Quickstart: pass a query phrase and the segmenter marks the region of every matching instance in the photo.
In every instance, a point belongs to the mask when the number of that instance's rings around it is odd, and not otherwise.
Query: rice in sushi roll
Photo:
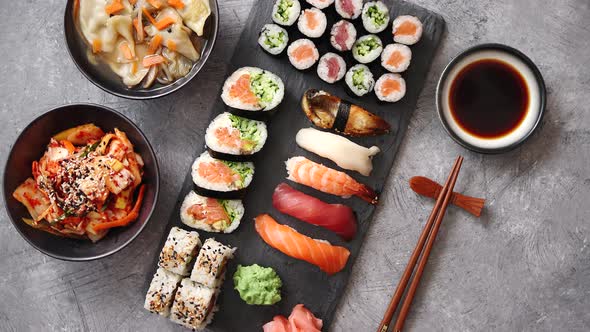
[[[324,9],[331,5],[333,2],[334,4],[334,0],[306,0],[306,2],[319,9]]]
[[[236,109],[248,111],[258,111],[262,110],[266,111],[274,109],[282,100],[284,96],[284,85],[281,79],[276,75],[268,71],[255,67],[242,67],[233,72],[226,80],[223,86],[221,95],[222,99],[226,105]]]
[[[375,85],[375,93],[379,100],[387,102],[397,102],[405,96],[406,90],[406,84],[404,79],[398,74],[393,74],[389,73],[381,76],[377,81]]]
[[[312,38],[317,38],[323,35],[325,31],[327,25],[327,21],[326,16],[322,11],[316,8],[312,7],[313,8],[306,9],[302,11],[299,17],[297,25],[300,32],[306,36]]]
[[[215,288],[221,285],[228,261],[232,258],[236,249],[225,245],[209,237],[204,243],[195,261],[195,264],[191,274],[190,279],[200,284],[210,288]]]
[[[412,55],[411,49],[405,45],[396,43],[387,45],[384,49],[381,56],[381,65],[386,69],[391,72],[396,73],[404,72],[409,66],[411,61]]]
[[[363,96],[368,93],[373,89],[375,83],[373,75],[367,66],[361,64],[357,64],[348,70],[345,76],[345,81],[347,86],[351,92],[358,96]]]
[[[154,275],[149,287],[144,304],[144,308],[149,311],[163,316],[168,317],[170,313],[170,309],[172,305],[174,294],[182,278],[183,277],[159,267]]]
[[[275,24],[265,24],[262,29],[259,36],[258,42],[261,47],[267,52],[273,55],[277,55],[281,53],[286,47],[288,43],[289,38],[288,33],[285,29]]]
[[[214,313],[217,309],[215,305],[218,291],[198,284],[187,278],[182,280],[180,285],[176,293],[169,319],[173,322],[194,330],[202,330],[212,321]]]
[[[178,275],[184,276],[189,274],[189,265],[201,244],[198,233],[196,232],[189,232],[177,227],[173,227],[170,232],[164,245],[159,256],[158,266]]]
[[[199,194],[205,196],[223,199],[236,198],[242,196],[244,189],[248,187],[253,179],[254,171],[254,164],[251,162],[235,162],[222,160],[213,158],[208,152],[204,152],[196,159],[191,168],[192,179],[195,185],[195,191]]]
[[[390,19],[389,14],[389,10],[383,2],[379,1],[372,1],[364,4],[362,11],[362,22],[365,29],[370,33],[378,33],[385,30],[387,28]]]
[[[329,52],[325,54],[320,58],[317,69],[317,73],[320,78],[326,82],[331,84],[342,79],[346,72],[346,63],[342,57],[334,53]]]
[[[294,24],[297,19],[301,10],[301,6],[299,0],[277,0],[274,5],[272,11],[272,20],[277,24],[285,26],[290,26]]]
[[[421,21],[415,16],[404,15],[400,16],[393,20],[392,27],[392,31],[394,38],[394,42],[408,45],[412,45],[418,42],[422,35],[423,31],[423,27]]]
[[[375,35],[366,35],[357,39],[352,48],[352,52],[354,59],[361,63],[365,64],[369,63],[373,61],[379,57],[383,49],[382,43],[379,37]]]
[[[253,120],[242,117],[226,112],[224,112],[216,117],[210,124],[206,130],[205,141],[210,153],[214,157],[229,160],[240,161],[260,151],[264,145],[268,136],[266,124],[261,121]]]
[[[356,19],[361,13],[363,5],[363,0],[335,0],[335,7],[338,14],[342,17],[346,19]]]
[[[339,51],[348,51],[352,49],[353,45],[356,40],[357,33],[356,29],[353,24],[345,20],[340,20],[332,26],[331,31],[331,35],[330,42],[333,47]]]
[[[311,40],[303,38],[304,39],[299,39],[290,44],[287,50],[288,57],[290,62],[296,69],[303,70],[307,69],[313,66],[319,58],[319,53],[315,45]]]
[[[192,191],[186,195],[180,209],[180,217],[182,222],[187,226],[209,232],[217,232],[230,233],[238,227],[244,214],[244,206],[240,200],[225,200],[206,197],[201,196]]]

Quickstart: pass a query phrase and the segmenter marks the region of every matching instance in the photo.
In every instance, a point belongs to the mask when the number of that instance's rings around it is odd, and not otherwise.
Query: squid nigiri
[[[331,245],[329,242],[308,237],[300,233],[288,226],[277,223],[269,214],[261,214],[255,218],[255,228],[257,232],[267,244],[276,249],[291,257],[302,260],[317,266],[323,271],[330,275],[341,271],[345,266],[350,254],[349,250],[343,247]]]
[[[358,182],[344,172],[337,171],[321,164],[316,163],[301,156],[289,158],[286,162],[286,166],[288,173],[287,179],[313,188],[323,192],[347,198],[354,195],[372,204],[377,204],[378,197],[375,191],[367,186]]]
[[[276,187],[272,197],[273,206],[282,213],[287,214],[314,225],[323,227],[334,232],[346,240],[351,240],[355,235],[357,228],[357,224],[355,215],[352,209],[346,205],[338,204],[328,204],[314,197],[305,194],[291,187],[288,184],[282,183]]]

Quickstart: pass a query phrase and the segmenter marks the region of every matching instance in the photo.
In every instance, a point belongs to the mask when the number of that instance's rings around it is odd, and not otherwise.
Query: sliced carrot
[[[177,9],[183,9],[185,5],[184,4],[182,1],[183,0],[169,0],[167,1],[169,5]]]
[[[75,152],[75,148],[73,144],[68,140],[63,140],[59,142],[67,149],[70,154],[73,154]]]
[[[172,24],[176,22],[174,18],[170,16],[166,16],[158,21],[154,24],[158,30],[162,30],[166,28]]]
[[[131,71],[132,74],[136,74],[137,72],[137,62],[133,62],[132,64]]]
[[[168,40],[166,44],[167,48],[172,51],[176,51],[177,50],[177,46],[175,42],[172,40]]]
[[[159,55],[148,55],[143,58],[142,65],[147,68],[158,64],[166,62],[166,60],[163,56]]]
[[[124,41],[119,46],[120,49],[126,59],[130,60],[134,58],[133,52],[129,46],[128,42]]]
[[[101,52],[102,47],[102,43],[100,39],[94,39],[92,42],[92,51],[93,53],[97,53]]]
[[[109,5],[108,3],[105,7],[105,10],[108,15],[111,15],[116,13],[124,9],[124,5],[122,4],[122,0],[113,0]]]
[[[159,9],[163,6],[162,5],[159,0],[147,0],[148,3],[152,6],[157,9]]]
[[[142,7],[142,11],[143,13],[153,25],[156,25],[157,23],[156,21],[147,10],[145,7]]]
[[[138,0],[128,0],[131,5],[135,5],[137,1]]]
[[[158,49],[162,43],[163,38],[160,34],[156,34],[151,40],[148,46],[148,53],[151,54],[155,54]]]
[[[115,227],[119,227],[127,225],[136,219],[139,215],[139,210],[141,206],[145,192],[145,184],[140,187],[137,200],[132,210],[124,217],[120,219],[108,222],[93,225],[94,231],[98,231]]]

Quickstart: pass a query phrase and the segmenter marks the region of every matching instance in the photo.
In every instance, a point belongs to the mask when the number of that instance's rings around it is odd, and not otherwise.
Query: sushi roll
[[[170,309],[172,305],[174,295],[183,277],[159,267],[154,275],[149,287],[144,304],[144,308],[149,311],[163,316],[168,317],[170,313]]]
[[[194,330],[202,330],[212,321],[214,313],[217,309],[215,305],[217,294],[217,290],[200,285],[187,278],[182,280],[177,292],[171,309],[170,320],[173,322]]]
[[[306,2],[319,9],[324,9],[328,7],[333,3],[334,3],[334,0],[306,0]]]
[[[356,40],[357,33],[356,29],[353,24],[345,20],[341,20],[334,24],[331,29],[331,35],[330,42],[333,47],[339,51],[347,51],[351,50],[353,45]]]
[[[408,46],[401,44],[390,44],[385,47],[381,55],[381,65],[386,69],[391,72],[396,73],[404,72],[409,67],[412,56],[411,50]]]
[[[254,173],[254,164],[251,162],[235,162],[222,160],[213,158],[208,152],[204,152],[196,159],[191,168],[192,178],[195,185],[195,191],[200,195],[222,199],[238,198],[242,196],[245,190],[252,181]]]
[[[369,63],[373,61],[379,57],[383,49],[382,43],[379,37],[375,35],[366,35],[357,39],[352,48],[352,52],[354,59],[361,63],[365,64]]]
[[[216,288],[222,283],[227,263],[233,256],[236,249],[225,245],[209,237],[204,243],[195,262],[190,278],[193,281],[210,288]]]
[[[282,100],[284,96],[284,85],[281,79],[276,75],[268,71],[255,67],[242,67],[233,72],[226,80],[223,86],[221,97],[226,105],[235,109],[247,111],[268,111],[274,109]]]
[[[170,232],[160,254],[158,263],[159,267],[163,268],[173,273],[184,276],[189,274],[189,265],[201,244],[198,233],[196,232],[189,232],[174,226],[170,231]]]
[[[288,46],[287,52],[289,59],[291,63],[296,69],[303,70],[307,69],[313,66],[319,58],[319,53],[315,45],[311,40],[303,38],[295,41]]]
[[[370,33],[378,33],[385,30],[387,28],[390,19],[389,14],[389,10],[383,2],[379,1],[372,1],[364,4],[362,11],[362,22],[365,29]]]
[[[379,100],[387,102],[397,102],[405,96],[406,90],[406,84],[404,79],[398,74],[393,74],[389,73],[381,76],[377,81],[375,85],[375,93]]]
[[[205,141],[211,155],[216,158],[227,160],[238,161],[246,159],[261,150],[265,143],[268,135],[266,124],[261,121],[253,120],[242,117],[226,112],[224,112],[216,117],[210,124],[206,130]]]
[[[345,81],[347,86],[354,95],[359,96],[363,96],[372,91],[375,83],[373,75],[367,66],[361,64],[357,64],[348,70],[345,76]]]
[[[423,27],[421,21],[415,16],[404,15],[400,16],[393,20],[392,27],[392,31],[394,38],[394,42],[408,45],[413,45],[417,43],[420,39],[422,35],[423,31]]]
[[[335,0],[335,7],[338,14],[342,17],[346,19],[356,19],[361,13],[363,5],[363,0]]]
[[[294,24],[297,19],[301,10],[301,6],[299,0],[277,0],[274,5],[272,11],[272,20],[277,24],[285,26],[290,26]]]
[[[346,63],[342,57],[334,53],[329,52],[325,54],[320,58],[317,69],[317,73],[320,78],[326,82],[331,84],[342,79],[346,72]]]
[[[289,39],[287,31],[283,28],[275,24],[267,24],[263,26],[263,27],[259,36],[258,42],[261,47],[268,53],[273,55],[277,55],[281,53],[286,48]]]
[[[230,233],[238,227],[244,214],[244,207],[241,200],[224,200],[200,196],[191,190],[186,196],[181,206],[180,213],[181,221],[187,226],[209,232],[215,232]]]
[[[323,35],[325,31],[327,25],[327,21],[326,16],[321,10],[311,7],[313,8],[306,9],[302,11],[299,17],[297,25],[300,32],[306,36],[312,38],[317,38]]]

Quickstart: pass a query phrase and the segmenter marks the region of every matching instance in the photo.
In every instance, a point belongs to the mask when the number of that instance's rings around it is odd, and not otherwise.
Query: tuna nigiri
[[[351,240],[355,235],[357,228],[356,218],[352,209],[346,205],[338,204],[328,204],[314,197],[305,194],[295,189],[284,183],[281,183],[276,187],[272,197],[273,205],[276,209],[282,213],[290,215],[301,220],[317,226],[321,226],[334,232],[346,240]]]
[[[277,223],[269,214],[261,214],[255,218],[255,229],[261,237],[267,244],[276,249],[291,257],[302,260],[317,266],[323,271],[330,275],[341,271],[345,266],[350,254],[349,250],[343,247],[332,245],[326,241],[314,239],[301,234],[295,230],[288,226]]]
[[[316,163],[301,156],[289,158],[286,162],[286,166],[288,173],[288,179],[301,184],[309,186],[317,190],[346,198],[354,195],[372,204],[377,204],[378,197],[374,190],[365,185],[358,182],[344,172],[337,171],[321,164]]]
[[[312,312],[305,308],[303,304],[298,304],[293,309],[291,314],[288,319],[281,315],[275,316],[271,322],[266,323],[263,327],[263,332],[320,332],[323,325],[322,320],[314,316]]]

